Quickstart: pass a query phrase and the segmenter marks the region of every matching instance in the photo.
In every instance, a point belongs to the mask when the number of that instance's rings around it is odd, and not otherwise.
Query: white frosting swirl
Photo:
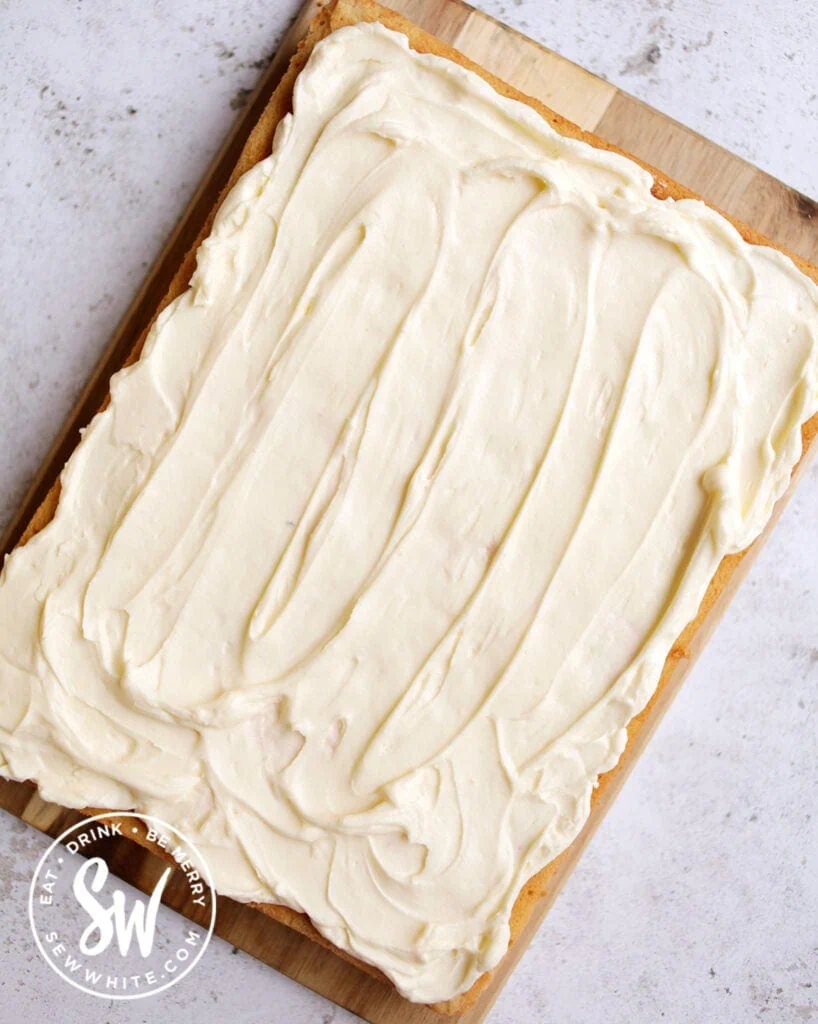
[[[722,556],[746,547],[762,529],[801,452],[800,425],[817,406],[818,289],[781,254],[746,244],[728,222],[697,201],[656,201],[649,175],[629,160],[559,136],[527,106],[498,97],[480,78],[447,61],[410,52],[405,38],[370,24],[338,31],[315,48],[269,157],[243,177],[223,204],[189,290],[159,317],[139,362],[113,377],[111,405],[95,418],[65,470],[54,521],[7,560],[0,588],[0,771],[37,781],[44,796],[65,805],[136,809],[171,821],[203,849],[222,893],[302,909],[332,942],[382,969],[409,999],[432,1002],[459,994],[496,963],[508,944],[510,910],[523,883],[571,842],[587,817],[592,788],[623,752],[628,721],[648,702],[675,637],[693,616]]]

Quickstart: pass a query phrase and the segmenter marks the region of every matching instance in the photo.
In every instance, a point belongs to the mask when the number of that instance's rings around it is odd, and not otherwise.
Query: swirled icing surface
[[[786,257],[745,243],[728,223],[699,202],[654,200],[649,175],[630,161],[559,136],[528,107],[499,97],[480,78],[447,61],[409,51],[405,38],[373,25],[340,30],[315,48],[270,156],[243,177],[225,200],[188,291],[160,316],[139,362],[113,377],[111,405],[94,419],[62,475],[62,497],[53,522],[7,560],[0,588],[0,771],[37,781],[45,797],[66,805],[138,809],[176,824],[204,851],[221,893],[303,909],[331,942],[380,967],[411,1000],[453,997],[496,963],[507,946],[509,913],[522,883],[571,843],[588,815],[592,787],[624,750],[627,722],[647,703],[675,637],[693,616],[722,555],[744,548],[761,530],[801,451],[799,424],[817,407],[818,290]]]

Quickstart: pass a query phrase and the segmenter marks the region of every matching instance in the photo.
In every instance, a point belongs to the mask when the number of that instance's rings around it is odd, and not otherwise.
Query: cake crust
[[[543,116],[560,134],[585,141],[595,147],[621,153],[647,169],[654,178],[653,194],[658,198],[701,198],[652,167],[561,117],[538,101],[525,96],[396,13],[369,0],[338,0],[316,16],[268,105],[248,139],[230,179],[193,246],[177,272],[168,293],[156,309],[153,321],[169,303],[186,290],[194,269],[196,249],[210,231],[215,214],[228,191],[243,173],[269,154],[276,127],[290,109],[293,85],[316,43],[340,27],[378,20],[387,27],[405,34],[414,50],[442,56],[480,75],[501,95],[524,102]],[[695,619],[687,626],[672,649],[653,698],[628,727],[628,746],[618,766],[600,778],[591,806],[608,805],[673,695],[672,683],[681,662],[688,661],[702,645],[712,625],[711,613],[719,601],[726,598],[729,584],[737,582],[743,554],[725,557],[711,582]],[[535,928],[555,894],[563,875],[562,864],[568,850],[527,882],[519,895],[511,917],[511,941],[507,957],[522,953],[521,935]],[[334,946],[314,928],[307,917],[288,908],[270,904],[252,904],[256,909],[315,941],[371,975],[386,980],[380,972]],[[471,1008],[490,982],[494,971],[483,975],[468,992],[445,1003],[434,1004],[433,1009],[441,1014],[458,1015]],[[53,516],[59,500],[59,481],[52,488],[24,531],[21,545],[43,528]],[[818,283],[818,269],[766,239],[747,226],[727,217],[747,242],[774,247],[788,255],[800,269]],[[818,414],[802,425],[803,464],[818,430]],[[585,844],[602,814],[596,813],[570,849],[572,857]],[[126,365],[138,359],[149,330],[145,331],[126,361]]]

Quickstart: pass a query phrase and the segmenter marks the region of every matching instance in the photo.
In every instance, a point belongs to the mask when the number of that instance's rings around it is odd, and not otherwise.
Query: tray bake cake
[[[462,1006],[504,954],[534,877],[574,841],[588,816],[594,788],[624,753],[629,727],[659,687],[679,636],[724,583],[730,559],[757,538],[789,481],[818,402],[818,291],[809,270],[693,198],[468,66],[468,62],[376,5],[343,2],[322,14],[244,154],[242,170],[198,250],[195,274],[182,273],[133,364],[112,378],[110,404],[92,421],[25,543],[8,558],[0,585],[0,772],[36,782],[45,797],[67,806],[133,809],[169,820],[202,848],[221,893],[306,915],[325,942],[381,971],[412,1001]]]

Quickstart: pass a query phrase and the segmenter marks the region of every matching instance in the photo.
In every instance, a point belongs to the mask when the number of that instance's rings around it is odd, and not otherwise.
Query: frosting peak
[[[112,404],[94,419],[65,470],[54,521],[7,560],[0,588],[0,772],[37,781],[45,797],[66,805],[137,809],[174,823],[203,850],[220,893],[302,909],[332,942],[382,969],[409,999],[435,1002],[463,992],[506,951],[510,909],[523,883],[570,844],[586,820],[594,782],[621,756],[628,722],[650,699],[671,646],[696,609],[723,555],[743,549],[760,532],[800,453],[800,427],[818,400],[818,289],[781,254],[746,244],[728,222],[697,201],[656,201],[648,174],[629,160],[559,136],[527,106],[497,96],[480,78],[447,61],[411,52],[404,37],[370,24],[339,30],[315,48],[269,157],[244,176],[225,200],[188,291],[161,314],[138,362],[112,378]]]

